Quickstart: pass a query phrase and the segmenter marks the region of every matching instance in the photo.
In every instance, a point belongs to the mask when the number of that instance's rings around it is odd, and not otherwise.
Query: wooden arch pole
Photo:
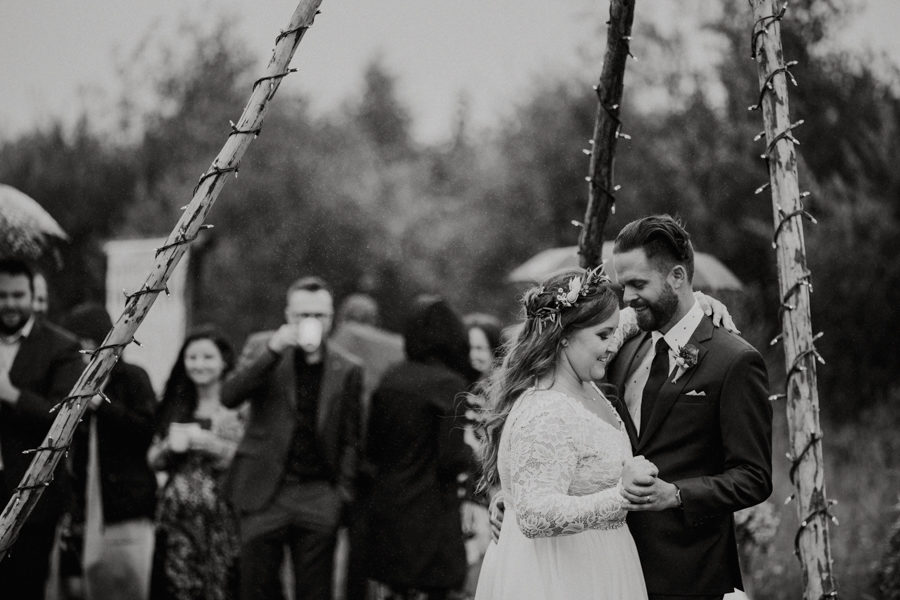
[[[803,208],[798,179],[796,143],[791,130],[799,124],[790,122],[787,81],[794,80],[788,69],[794,63],[784,63],[780,25],[787,5],[777,6],[775,0],[750,0],[755,23],[752,38],[752,53],[757,62],[760,93],[758,103],[750,109],[762,109],[766,147],[763,156],[768,164],[769,182],[758,190],[771,189],[775,226],[774,244],[776,248],[781,302],[782,334],[787,372],[785,393],[775,397],[785,397],[790,437],[791,478],[800,524],[795,539],[795,549],[801,564],[805,600],[816,600],[836,597],[829,538],[830,502],[826,499],[815,362],[822,360],[814,346],[816,338],[812,332],[810,309],[811,280],[806,260],[803,219],[814,220]]]
[[[630,54],[630,42],[636,0],[611,0],[606,49],[601,73],[596,90],[598,100],[594,130],[591,142],[589,172],[587,179],[589,186],[589,198],[582,232],[579,241],[580,265],[586,268],[594,268],[602,262],[603,231],[609,214],[615,210],[613,171],[615,152],[618,138],[628,136],[622,133],[619,115],[624,83],[625,65]]]
[[[68,449],[75,430],[82,418],[90,398],[100,394],[124,347],[134,341],[134,335],[159,293],[166,291],[166,284],[190,242],[196,238],[200,230],[209,226],[203,224],[210,209],[221,191],[228,176],[237,173],[239,163],[252,141],[258,134],[270,100],[274,97],[282,78],[291,72],[289,65],[298,45],[306,31],[312,25],[322,0],[301,0],[291,18],[288,28],[278,35],[272,57],[263,76],[255,82],[249,99],[238,122],[232,125],[232,130],[223,147],[194,190],[192,199],[163,246],[157,250],[152,269],[140,289],[128,295],[125,308],[99,348],[92,353],[91,359],[70,393],[57,407],[58,413],[40,447],[34,450],[34,459],[0,516],[0,560],[5,557],[25,521],[52,478],[55,468]]]

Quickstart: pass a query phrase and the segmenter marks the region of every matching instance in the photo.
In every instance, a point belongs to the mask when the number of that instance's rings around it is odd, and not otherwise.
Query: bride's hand
[[[652,485],[659,472],[657,466],[642,456],[637,456],[625,461],[622,476],[622,485],[626,490],[634,488],[636,486],[647,486]]]
[[[720,301],[699,291],[695,291],[694,295],[705,315],[711,316],[713,323],[716,327],[723,326],[728,330],[738,334],[741,332],[737,328],[726,306]]]
[[[505,503],[503,491],[498,490],[496,494],[492,497],[489,508],[489,514],[491,534],[491,538],[494,543],[498,542],[505,511]]]

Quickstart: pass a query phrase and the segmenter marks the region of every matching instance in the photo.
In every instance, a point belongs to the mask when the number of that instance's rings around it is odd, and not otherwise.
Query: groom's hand
[[[628,485],[623,479],[622,495],[628,502],[624,509],[631,511],[661,511],[678,507],[679,503],[676,494],[677,489],[675,485],[658,478],[649,485],[632,484]]]
[[[498,543],[505,511],[505,505],[503,491],[498,491],[491,500],[489,508],[489,514],[491,537],[494,543]]]

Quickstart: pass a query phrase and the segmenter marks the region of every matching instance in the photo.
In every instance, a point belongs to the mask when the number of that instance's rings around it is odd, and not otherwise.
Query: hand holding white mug
[[[169,425],[168,440],[168,445],[171,451],[177,453],[184,453],[191,447],[192,439],[196,431],[200,430],[199,425],[195,423],[173,423]]]
[[[269,340],[268,346],[271,351],[277,354],[281,354],[287,347],[294,347],[298,345],[298,327],[294,324],[282,324],[279,328],[272,336]]]

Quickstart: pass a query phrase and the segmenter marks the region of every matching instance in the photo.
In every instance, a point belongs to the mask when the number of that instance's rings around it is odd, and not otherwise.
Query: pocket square
[[[684,395],[692,396],[696,396],[701,397],[706,396],[706,395],[705,391],[702,391],[692,390],[688,392]]]

